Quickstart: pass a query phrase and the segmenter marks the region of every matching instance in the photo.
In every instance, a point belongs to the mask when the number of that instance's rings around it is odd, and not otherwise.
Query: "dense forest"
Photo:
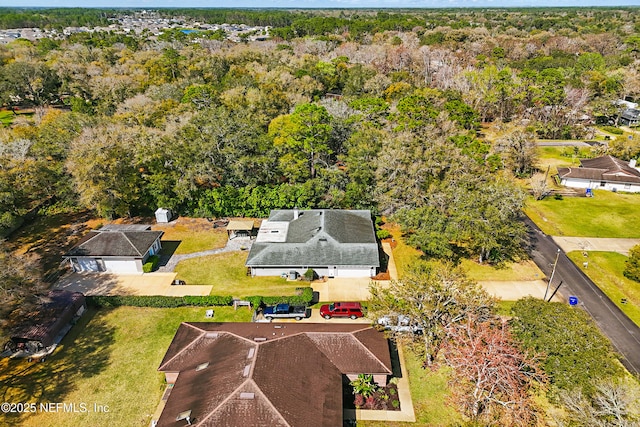
[[[158,36],[111,31],[81,32],[62,39],[45,38],[35,41],[20,39],[0,46],[0,99],[12,121],[0,133],[0,227],[11,230],[28,212],[90,209],[107,218],[148,214],[161,205],[186,216],[265,216],[272,208],[359,208],[390,216],[403,226],[410,243],[435,257],[472,256],[493,262],[518,257],[524,233],[519,220],[525,195],[515,181],[535,171],[535,138],[593,138],[596,123],[615,124],[620,111],[614,101],[640,97],[638,15],[635,9],[599,9],[383,11],[351,10],[327,11],[164,10],[157,13],[192,20],[272,26],[269,40],[238,43],[194,31],[169,30]],[[12,10],[2,14],[2,26],[35,25],[61,26],[69,24],[100,25],[124,11],[70,9],[60,14],[58,10]],[[609,152],[628,159],[639,154],[638,142],[623,140],[610,143]],[[485,137],[488,128],[498,138]]]

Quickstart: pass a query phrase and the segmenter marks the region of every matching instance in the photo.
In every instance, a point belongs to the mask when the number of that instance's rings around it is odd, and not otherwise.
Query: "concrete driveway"
[[[606,238],[584,237],[571,237],[551,236],[554,241],[565,253],[573,251],[594,251],[617,252],[628,256],[630,249],[634,246],[640,244],[640,239],[618,238]]]
[[[533,281],[485,281],[477,282],[491,295],[506,301],[516,301],[522,298],[529,296],[540,299],[543,298],[547,289],[547,282],[540,280]],[[561,294],[562,288],[554,296],[552,301],[559,302],[567,302],[566,298]],[[550,296],[560,282],[555,280],[551,285],[549,291]]]
[[[71,273],[60,278],[54,288],[81,292],[86,295],[135,295],[196,296],[209,295],[213,286],[188,285],[182,286],[171,285],[177,274],[170,271],[166,273],[156,272],[150,273],[126,275],[103,273]]]

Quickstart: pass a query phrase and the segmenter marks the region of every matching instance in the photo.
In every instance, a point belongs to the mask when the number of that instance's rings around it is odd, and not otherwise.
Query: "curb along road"
[[[530,230],[531,246],[531,257],[541,270],[549,277],[558,251],[560,251],[556,270],[551,288],[555,289],[562,280],[562,286],[559,290],[566,296],[574,296],[578,298],[579,306],[586,310],[595,321],[601,331],[612,343],[614,347],[621,356],[621,361],[628,370],[638,378],[640,374],[640,328],[632,321],[573,263],[553,240],[551,236],[544,234],[528,217],[524,221]]]

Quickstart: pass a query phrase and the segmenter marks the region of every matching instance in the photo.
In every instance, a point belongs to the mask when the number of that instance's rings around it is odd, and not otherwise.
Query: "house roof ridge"
[[[192,340],[189,344],[185,346],[172,357],[164,363],[158,368],[158,371],[162,371],[163,367],[170,363],[189,348],[194,345],[196,341],[200,340],[207,332],[207,331],[197,327],[189,322],[182,322],[181,325],[185,325],[194,329],[202,333]]]
[[[304,335],[349,335],[357,342],[359,346],[364,348],[366,353],[370,354],[374,360],[376,360],[387,372],[392,373],[392,370],[378,357],[367,347],[355,334],[359,332],[363,332],[369,329],[374,329],[370,326],[364,326],[361,328],[356,330],[348,331],[340,331],[336,332],[326,331],[312,331],[304,332]],[[318,350],[322,351],[318,344],[313,340],[310,341],[318,348]]]
[[[122,231],[120,232],[119,232],[127,241],[139,256],[143,256],[138,249],[129,238],[126,232]]]
[[[276,407],[271,400],[264,392],[260,386],[253,380],[253,376],[251,374],[251,377],[246,381],[253,383],[253,384],[262,397],[264,398],[268,405],[278,416],[287,426],[292,427],[291,425],[286,419],[283,415]]]
[[[355,333],[360,331],[354,331],[354,332],[350,334],[354,337],[361,347],[363,347],[365,351],[366,352],[372,356],[388,373],[392,373],[392,371],[389,366],[388,368],[386,365],[379,357],[377,357],[375,353],[370,350],[368,346],[367,346],[357,337],[356,337]],[[361,331],[364,331],[364,329],[362,330]]]
[[[198,422],[198,425],[202,425],[202,422],[206,421],[209,418],[238,393],[240,389],[246,385],[249,381],[253,381],[249,378],[244,381],[235,389],[227,395],[227,397],[220,402],[220,403],[207,413],[207,415],[203,417],[202,421]]]
[[[94,235],[85,241],[79,244],[79,246],[82,246],[98,237],[100,235],[100,231],[98,230],[90,230],[89,233],[95,233]]]

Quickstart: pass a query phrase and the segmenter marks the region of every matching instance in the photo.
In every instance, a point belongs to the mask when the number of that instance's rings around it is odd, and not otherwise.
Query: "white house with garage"
[[[636,193],[640,191],[640,169],[638,169],[635,159],[627,162],[612,156],[604,156],[593,159],[584,159],[580,161],[580,167],[558,168],[558,176],[561,185],[574,188],[593,189],[599,189],[611,191],[632,192]]]
[[[303,210],[272,210],[268,220],[262,222],[245,264],[253,276],[290,276],[293,271],[302,276],[310,267],[318,276],[337,277],[372,277],[376,275],[380,266],[379,250],[370,211],[366,210],[329,210],[325,209]]]
[[[74,272],[107,272],[117,274],[134,274],[143,272],[143,265],[149,257],[158,253],[161,249],[161,243],[162,231],[152,231],[150,225],[124,225],[110,224],[99,229],[90,231],[63,257],[69,261]]]

